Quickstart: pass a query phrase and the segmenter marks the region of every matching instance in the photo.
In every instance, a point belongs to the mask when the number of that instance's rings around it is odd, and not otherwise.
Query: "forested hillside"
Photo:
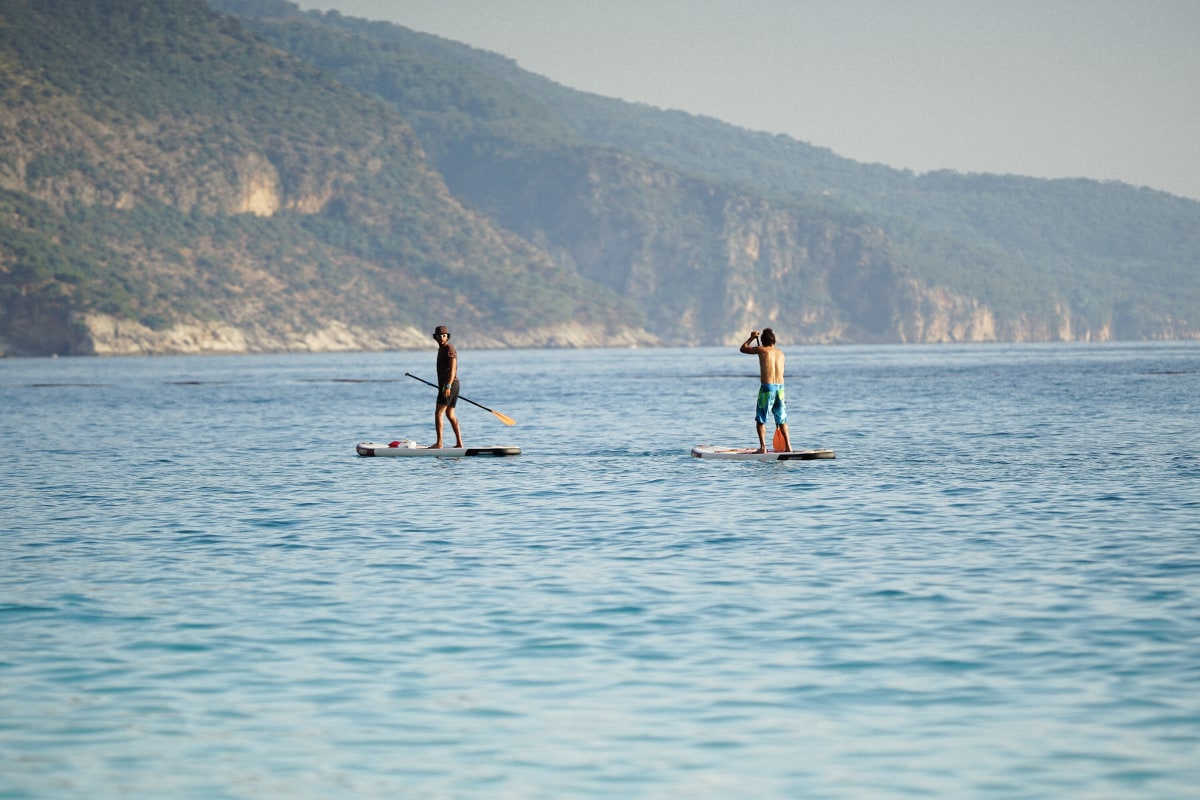
[[[394,25],[308,11],[278,0],[0,0],[0,354],[365,349],[429,346],[428,328],[445,322],[472,346],[609,345],[643,343],[715,344],[736,341],[749,327],[776,326],[784,342],[1054,340],[1200,337],[1200,203],[1118,184],[943,173],[920,175],[854,162],[788,138],[752,133],[709,119],[579,93],[522,70],[508,59]]]
[[[428,345],[431,326],[444,321],[485,344],[538,344],[573,338],[596,343],[642,339],[633,307],[555,264],[543,252],[460,205],[427,162],[414,133],[393,108],[344,87],[324,71],[265,45],[233,18],[215,13],[198,0],[0,0],[0,350],[8,352],[141,352],[217,350],[368,348]]]

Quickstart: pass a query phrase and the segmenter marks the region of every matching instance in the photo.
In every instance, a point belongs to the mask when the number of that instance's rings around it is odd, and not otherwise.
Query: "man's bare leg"
[[[778,426],[782,433],[784,444],[784,452],[791,452],[792,450],[788,426],[786,422]]]
[[[440,403],[435,406],[435,428],[436,440],[434,444],[430,445],[430,449],[441,449],[443,446],[443,419],[448,408]]]
[[[759,442],[759,449],[755,452],[760,453],[767,453],[765,437],[765,423],[756,423],[756,429]]]
[[[456,441],[455,447],[460,449],[464,447],[460,428],[455,409],[448,407],[446,415],[450,422]]]

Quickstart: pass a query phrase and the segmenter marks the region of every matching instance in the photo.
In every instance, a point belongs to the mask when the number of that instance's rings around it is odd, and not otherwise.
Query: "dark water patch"
[[[24,615],[52,613],[58,610],[54,607],[48,606],[27,605],[8,603],[0,603],[0,615]]]
[[[146,640],[133,642],[126,646],[133,651],[162,651],[170,653],[191,653],[206,652],[213,648],[208,643],[192,642],[168,641],[155,641]]]
[[[79,382],[57,382],[53,383],[33,383],[28,385],[35,388],[57,388],[70,387],[93,388],[110,388],[114,384],[101,383]]]

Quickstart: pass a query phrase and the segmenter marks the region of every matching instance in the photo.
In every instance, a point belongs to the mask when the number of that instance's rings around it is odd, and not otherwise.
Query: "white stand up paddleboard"
[[[747,448],[725,447],[710,445],[695,445],[691,451],[692,456],[699,458],[707,458],[756,461],[814,460],[823,459],[836,459],[835,451],[827,449],[815,449],[785,452],[771,451],[764,453],[758,453],[755,448]]]
[[[518,455],[522,452],[518,446],[494,446],[433,449],[408,440],[399,440],[388,443],[361,442],[356,445],[358,455],[366,457],[376,456],[393,457],[456,457],[479,456],[509,456]]]

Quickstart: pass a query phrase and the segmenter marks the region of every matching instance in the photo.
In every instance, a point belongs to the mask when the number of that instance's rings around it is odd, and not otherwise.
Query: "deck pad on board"
[[[522,452],[519,447],[513,445],[454,448],[444,448],[434,449],[405,440],[400,440],[387,443],[361,442],[356,445],[356,452],[361,456],[406,457],[455,457],[478,456],[509,456],[518,455]]]
[[[784,452],[769,451],[765,453],[759,453],[753,448],[726,447],[711,445],[698,445],[693,447],[691,453],[694,457],[739,460],[770,461],[835,459],[836,455],[833,450],[825,449],[814,449]]]

